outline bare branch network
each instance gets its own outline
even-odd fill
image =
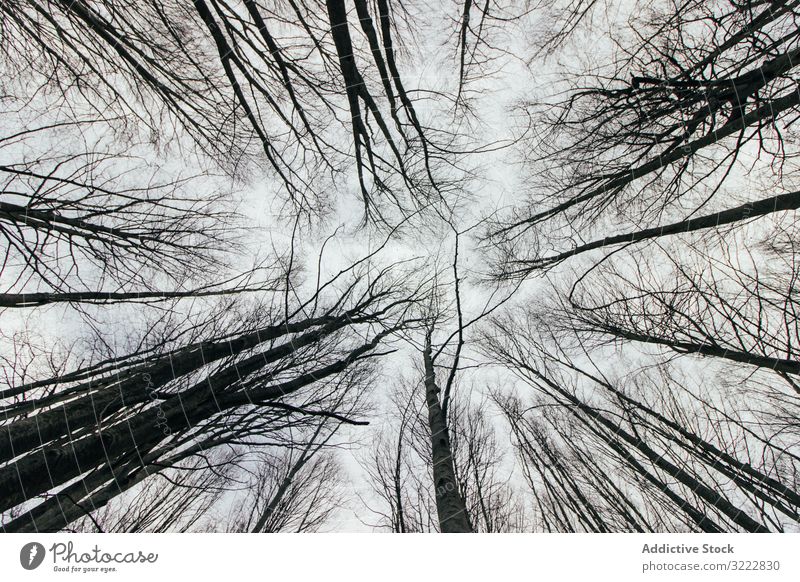
[[[800,532],[800,133],[800,0],[740,1],[505,0],[428,2],[381,0],[6,0],[0,4],[0,524],[3,532],[301,532],[357,530],[401,532]]]

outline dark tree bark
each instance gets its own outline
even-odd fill
[[[473,531],[464,501],[461,495],[455,473],[449,430],[443,414],[439,398],[440,391],[437,385],[433,361],[430,335],[428,335],[423,353],[423,359],[425,375],[425,394],[428,411],[428,420],[431,437],[431,458],[437,510],[442,533],[469,533]]]

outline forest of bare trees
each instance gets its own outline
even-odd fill
[[[0,13],[0,532],[254,532],[381,531],[399,532],[798,532],[800,522],[800,0],[444,0],[4,0]]]

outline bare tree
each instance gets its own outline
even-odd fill
[[[4,531],[319,531],[333,524],[346,497],[342,458],[352,431],[376,417],[389,419],[367,433],[374,442],[358,455],[372,491],[360,493],[370,526],[402,532],[598,531],[786,531],[800,524],[798,427],[800,387],[797,247],[800,0],[635,2],[611,12],[596,0],[455,0],[438,5],[382,0],[9,0],[0,4],[0,312],[0,522]]]
[[[400,532],[429,529],[430,517],[435,507],[439,532],[503,531],[520,527],[524,520],[523,506],[515,504],[513,492],[498,470],[502,459],[493,428],[487,418],[486,403],[475,404],[469,394],[456,390],[469,329],[500,307],[509,297],[496,289],[478,309],[474,318],[465,313],[462,296],[465,279],[459,266],[461,233],[450,223],[454,236],[452,264],[448,268],[451,274],[440,273],[435,277],[438,283],[422,312],[423,328],[421,341],[410,340],[421,361],[421,385],[412,380],[394,399],[394,414],[400,418],[397,435],[383,445],[366,463],[375,488],[389,511],[376,510],[386,525]],[[419,478],[420,465],[430,470],[431,482]],[[415,393],[424,398],[425,408],[422,412],[414,404]],[[433,506],[428,496],[418,493],[426,487],[433,489]],[[423,511],[408,508],[409,501],[426,507]],[[443,338],[434,346],[434,333]]]
[[[439,166],[452,164],[453,136],[443,128],[428,127],[403,79],[396,37],[404,44],[414,39],[401,5],[393,6],[385,0],[373,4],[359,0],[352,7],[339,0],[278,3],[249,0],[239,3],[222,0],[199,0],[188,4],[180,2],[135,3],[87,2],[15,2],[4,4],[3,57],[21,74],[33,73],[46,80],[58,78],[58,92],[65,101],[81,98],[103,119],[128,118],[153,135],[164,134],[164,121],[175,125],[210,155],[234,170],[245,160],[264,160],[296,210],[316,215],[328,205],[327,191],[346,171],[355,170],[367,217],[381,218],[379,196],[404,212],[442,196],[449,178],[436,176]],[[340,142],[341,130],[349,131],[352,153]]]
[[[122,532],[126,533],[149,532],[180,532],[193,531],[203,527],[203,520],[230,485],[230,469],[234,466],[229,459],[210,467],[202,458],[163,471],[144,481],[140,485],[117,497],[104,507],[78,520],[69,526],[69,530],[81,532]]]
[[[327,308],[322,307],[320,292],[284,319],[279,312],[252,314],[259,327],[225,329],[222,335],[185,345],[163,345],[157,350],[117,357],[66,374],[10,389],[2,395],[16,400],[3,408],[4,415],[0,496],[6,511],[22,504],[26,511],[4,525],[5,529],[58,529],[84,513],[86,504],[94,508],[161,469],[220,446],[254,444],[277,430],[321,416],[354,422],[329,409],[330,394],[353,393],[369,379],[369,366],[364,366],[381,341],[403,326],[409,299],[399,296],[388,272],[373,273],[369,282],[357,276]]]
[[[305,449],[297,459],[286,457],[266,461],[258,467],[254,482],[248,487],[253,493],[248,511],[240,507],[241,517],[235,518],[230,529],[236,531],[259,533],[292,532],[315,532],[328,523],[335,512],[342,504],[342,474],[334,456],[330,452],[321,451],[318,445]]]
[[[549,101],[534,113],[536,126],[542,128],[525,158],[531,161],[537,188],[531,190],[530,202],[489,229],[489,240],[498,246],[499,277],[523,277],[568,258],[594,249],[744,223],[765,215],[796,208],[790,172],[795,154],[787,142],[798,107],[798,90],[792,76],[799,54],[794,2],[742,7],[733,2],[712,6],[702,2],[690,2],[679,6],[641,9],[622,30],[611,59],[600,71],[577,76],[564,87],[568,98],[557,103]],[[727,182],[747,167],[752,156],[760,157],[778,178],[767,196],[746,186],[750,200],[716,202],[728,194]],[[610,222],[632,226],[618,234],[609,234]],[[722,209],[709,213],[704,208],[713,203]],[[708,27],[709,33],[700,35],[698,26]]]
[[[368,524],[375,527],[386,528],[395,533],[413,533],[438,531],[439,525],[433,488],[427,460],[429,455],[422,404],[424,400],[418,397],[417,385],[410,383],[401,383],[390,397],[391,404],[387,411],[392,418],[396,418],[398,422],[392,426],[376,428],[375,447],[360,462],[368,477],[372,492],[378,500],[361,495],[362,503],[378,521]]]
[[[794,447],[781,436],[782,428],[764,439],[763,432],[775,430],[764,421],[742,422],[731,416],[721,417],[711,402],[695,391],[691,406],[679,394],[685,389],[666,365],[656,368],[657,375],[640,368],[627,379],[615,380],[587,354],[570,355],[567,342],[548,347],[556,336],[541,332],[541,320],[534,318],[521,325],[508,320],[498,321],[486,345],[540,396],[528,410],[517,399],[500,399],[516,439],[517,446],[547,529],[596,531],[673,530],[675,525],[653,517],[659,506],[668,505],[684,514],[684,528],[723,532],[733,528],[749,531],[782,531],[799,520]],[[629,475],[624,483],[610,479],[605,463],[612,463],[617,474]],[[713,440],[704,436],[717,426]],[[581,363],[579,358],[589,358],[590,366]],[[776,463],[774,454],[784,459]]]
[[[376,439],[376,447],[361,461],[378,499],[371,502],[369,496],[362,500],[378,522],[368,524],[399,533],[446,531],[441,525],[438,512],[441,494],[437,495],[432,467],[431,435],[426,400],[422,398],[425,383],[409,382],[402,385],[394,395],[387,415],[398,422],[390,424],[391,430],[381,428]],[[466,391],[457,390],[451,403],[447,424],[455,487],[462,499],[470,527],[477,532],[493,532],[528,531],[528,513],[525,503],[512,483],[506,456],[498,436],[500,429],[491,419],[488,400],[479,401]]]

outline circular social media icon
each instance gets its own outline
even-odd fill
[[[37,542],[30,542],[23,546],[20,552],[20,562],[23,568],[27,570],[32,570],[41,565],[45,557],[45,549],[43,545]]]

